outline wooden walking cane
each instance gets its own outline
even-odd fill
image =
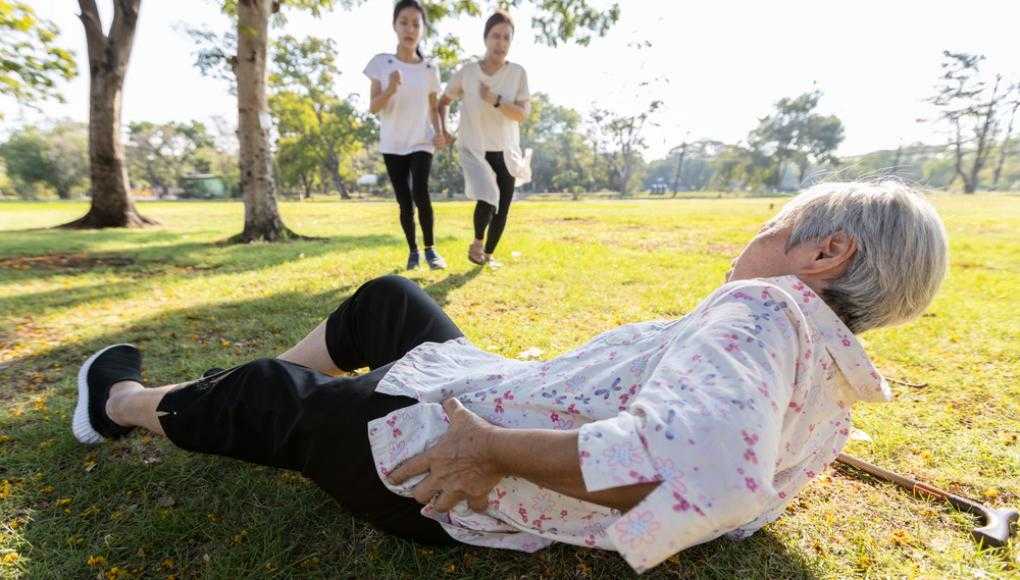
[[[971,533],[978,543],[997,547],[1005,545],[1011,534],[1011,526],[1020,516],[1017,510],[1008,508],[993,508],[971,499],[959,496],[886,470],[851,456],[842,453],[837,457],[837,461],[869,474],[881,480],[893,483],[914,493],[922,493],[948,502],[957,509],[983,518],[984,526],[973,528]]]

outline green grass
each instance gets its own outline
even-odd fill
[[[157,384],[193,377],[206,368],[279,353],[300,337],[363,281],[396,270],[406,257],[393,203],[282,203],[283,217],[293,230],[323,239],[275,245],[230,246],[218,243],[240,230],[240,203],[142,203],[141,210],[164,225],[141,231],[74,232],[36,229],[70,220],[85,210],[80,203],[0,203],[0,532],[0,577],[89,578],[101,573],[181,577],[626,577],[632,572],[616,554],[558,545],[534,555],[473,548],[429,549],[384,536],[355,521],[321,492],[291,473],[178,451],[164,440],[139,434],[94,449],[77,445],[68,429],[77,365],[94,349],[117,340],[135,342],[146,352],[146,380]],[[462,202],[437,204],[438,247],[450,260],[450,270],[412,274],[479,346],[511,357],[534,345],[551,357],[579,345],[599,332],[630,321],[683,316],[720,283],[732,257],[784,200],[538,201],[516,204],[500,252],[506,268],[479,272],[466,262],[471,206]],[[952,240],[952,273],[928,314],[910,325],[865,334],[867,348],[886,375],[924,386],[897,386],[894,404],[859,406],[854,421],[874,442],[853,442],[848,450],[876,463],[1002,507],[1020,502],[1020,197],[938,197]],[[649,573],[649,577],[927,577],[1020,576],[1019,545],[979,551],[968,535],[973,519],[885,485],[830,470],[807,488],[785,516],[745,542],[716,541],[682,553]]]

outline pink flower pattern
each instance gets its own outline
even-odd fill
[[[414,397],[421,402],[369,423],[369,437],[379,473],[384,476],[403,461],[429,447],[448,427],[439,403],[451,395],[488,421],[510,428],[577,429],[580,467],[589,491],[648,481],[664,482],[637,507],[624,513],[574,499],[509,476],[490,492],[488,513],[476,514],[462,504],[448,514],[422,513],[439,521],[452,537],[468,544],[534,551],[557,541],[618,551],[637,570],[642,572],[685,547],[725,534],[744,537],[778,516],[802,488],[834,459],[848,437],[853,400],[879,401],[889,398],[888,386],[868,359],[860,343],[814,292],[797,278],[791,276],[731,283],[721,287],[681,320],[630,324],[606,332],[573,351],[543,362],[509,360],[477,349],[465,339],[420,345],[394,364],[377,388],[380,392]],[[409,497],[415,480],[392,490]],[[720,521],[743,522],[721,530],[713,522]]]

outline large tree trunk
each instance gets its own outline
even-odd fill
[[[131,52],[141,0],[114,0],[114,14],[109,34],[104,34],[95,0],[79,0],[80,18],[85,28],[90,70],[89,150],[92,197],[90,209],[86,215],[61,227],[80,228],[139,227],[157,222],[138,213],[131,198],[124,151],[120,130],[124,79]]]
[[[231,240],[246,243],[258,240],[275,241],[296,237],[282,222],[276,204],[269,133],[271,121],[267,97],[268,68],[267,61],[269,19],[277,4],[271,0],[239,0],[237,4],[237,79],[240,182],[245,208],[244,231]]]

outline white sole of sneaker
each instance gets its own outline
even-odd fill
[[[101,349],[88,358],[79,370],[77,379],[78,383],[78,398],[72,420],[72,430],[75,437],[81,443],[93,445],[103,443],[106,439],[93,428],[89,419],[88,410],[88,402],[89,390],[87,382],[88,373],[93,362],[106,351],[117,346],[134,346],[123,343],[109,346]]]

